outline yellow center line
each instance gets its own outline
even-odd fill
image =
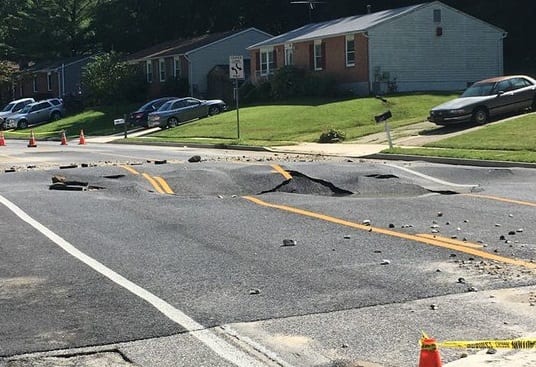
[[[154,178],[160,185],[167,194],[174,194],[173,190],[170,187],[165,180],[161,177],[155,176]]]
[[[129,166],[125,165],[121,165],[120,167],[126,170],[135,175],[139,175],[139,172],[138,172],[133,168]]]
[[[158,193],[162,193],[163,194],[165,193],[164,190],[163,190],[155,179],[146,173],[142,173],[142,175],[155,189]]]
[[[530,202],[512,199],[488,195],[474,194],[462,194],[465,196],[488,199],[498,201],[510,203],[522,205],[536,207],[536,203],[534,202]]]
[[[483,244],[479,244],[471,243],[466,241],[462,241],[450,238],[440,236],[431,234],[416,234],[416,236],[440,241],[442,242],[449,243],[456,245],[474,248],[483,248]]]
[[[275,204],[266,202],[254,197],[248,196],[244,196],[243,198],[259,205],[309,217],[361,230],[373,232],[417,242],[444,248],[504,263],[513,265],[522,266],[531,269],[536,269],[536,263],[532,263],[527,261],[496,255],[468,246],[468,242],[461,245],[454,242],[452,240],[446,241],[441,240],[442,237],[434,238],[429,238],[427,235],[423,236],[409,234],[386,229],[384,228],[374,227],[356,223],[323,214],[283,205]],[[472,244],[472,246],[478,246],[478,244]]]
[[[145,173],[142,173],[142,175],[145,179],[149,181],[156,191],[160,193],[174,194],[173,190],[170,187],[166,181],[161,177],[153,177]],[[120,167],[126,170],[135,175],[139,175],[140,173],[133,168],[127,165],[121,165]]]
[[[285,170],[279,165],[275,164],[274,164],[270,166],[275,169],[274,170],[280,174],[287,180],[293,179],[292,178],[292,176]]]

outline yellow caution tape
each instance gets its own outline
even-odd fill
[[[536,349],[536,338],[523,338],[512,340],[490,340],[468,341],[448,341],[438,342],[431,338],[424,332],[422,330],[422,336],[420,340],[420,345],[423,350],[434,350],[439,347],[448,348],[489,349]]]
[[[437,345],[444,348],[463,348],[486,349],[491,349],[489,348],[498,349],[536,349],[536,339],[520,339],[516,340],[492,340],[470,341],[450,341],[438,342]]]

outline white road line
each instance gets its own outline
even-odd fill
[[[224,359],[240,367],[244,367],[267,366],[258,360],[220,338],[184,313],[170,304],[153,294],[132,282],[122,276],[99,262],[80,251],[67,241],[47,228],[43,225],[31,217],[16,205],[1,195],[0,196],[0,203],[4,205],[22,220],[33,227],[68,253],[118,285],[126,289],[138,297],[146,301],[171,320],[186,329],[191,334]]]
[[[451,186],[456,187],[465,187],[469,188],[478,187],[478,185],[476,184],[459,184],[453,183],[436,178],[410,169],[392,164],[384,164],[387,166],[401,170],[414,175],[439,184]]]

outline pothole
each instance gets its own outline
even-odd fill
[[[117,350],[112,351],[76,354],[53,356],[34,357],[14,358],[7,360],[5,366],[8,367],[100,367],[104,366],[111,367],[132,367],[139,366],[132,362]]]
[[[259,195],[268,193],[277,192],[314,195],[325,196],[346,196],[354,194],[353,192],[336,186],[331,182],[324,180],[310,177],[299,172],[295,171],[287,171],[291,174],[292,178],[283,182],[271,190],[267,190],[259,193]]]
[[[50,190],[73,191],[83,191],[100,190],[105,189],[104,187],[95,185],[91,185],[87,182],[74,180],[68,180],[65,176],[52,176],[52,183],[49,187]]]

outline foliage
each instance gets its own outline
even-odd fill
[[[187,78],[169,78],[162,84],[161,94],[165,96],[169,96],[184,97],[189,95],[189,84]]]
[[[304,96],[304,90],[305,70],[292,66],[284,66],[276,71],[270,80],[271,86],[271,94],[274,99],[281,100],[295,97]]]
[[[0,6],[4,19],[0,28],[0,42],[4,54],[14,61],[37,61],[84,54],[93,48],[92,32],[90,28],[94,10],[99,0],[28,0],[24,1],[2,0],[6,2]]]
[[[93,105],[110,104],[125,101],[135,101],[144,99],[147,92],[147,84],[140,69],[137,65],[131,65],[123,62],[121,57],[118,53],[112,52],[97,56],[87,66],[83,72],[82,79],[83,89],[87,95],[89,103]]]
[[[309,22],[317,22],[365,13],[368,0],[341,0],[318,5],[309,13],[306,4],[296,4],[287,0],[229,0],[225,2],[210,0],[38,0],[1,0],[0,13],[3,19],[0,23],[0,54],[12,61],[37,61],[41,59],[84,54],[94,50],[132,52],[169,40],[250,27],[255,27],[275,35],[300,27]],[[505,39],[505,69],[507,73],[536,73],[536,48],[527,46],[527,30],[532,29],[533,16],[536,12],[536,1],[525,1],[522,5],[511,2],[507,4],[499,0],[442,0],[447,4],[505,30],[509,34]],[[376,0],[372,10],[376,11],[422,3],[422,0]]]
[[[314,96],[335,97],[337,94],[337,84],[335,80],[332,76],[328,75],[322,75],[314,73],[310,73],[305,76],[304,82],[304,95],[314,97]]]
[[[346,135],[344,131],[335,129],[328,129],[330,130],[324,132],[321,134],[318,142],[321,143],[334,143],[341,142],[345,139]]]

